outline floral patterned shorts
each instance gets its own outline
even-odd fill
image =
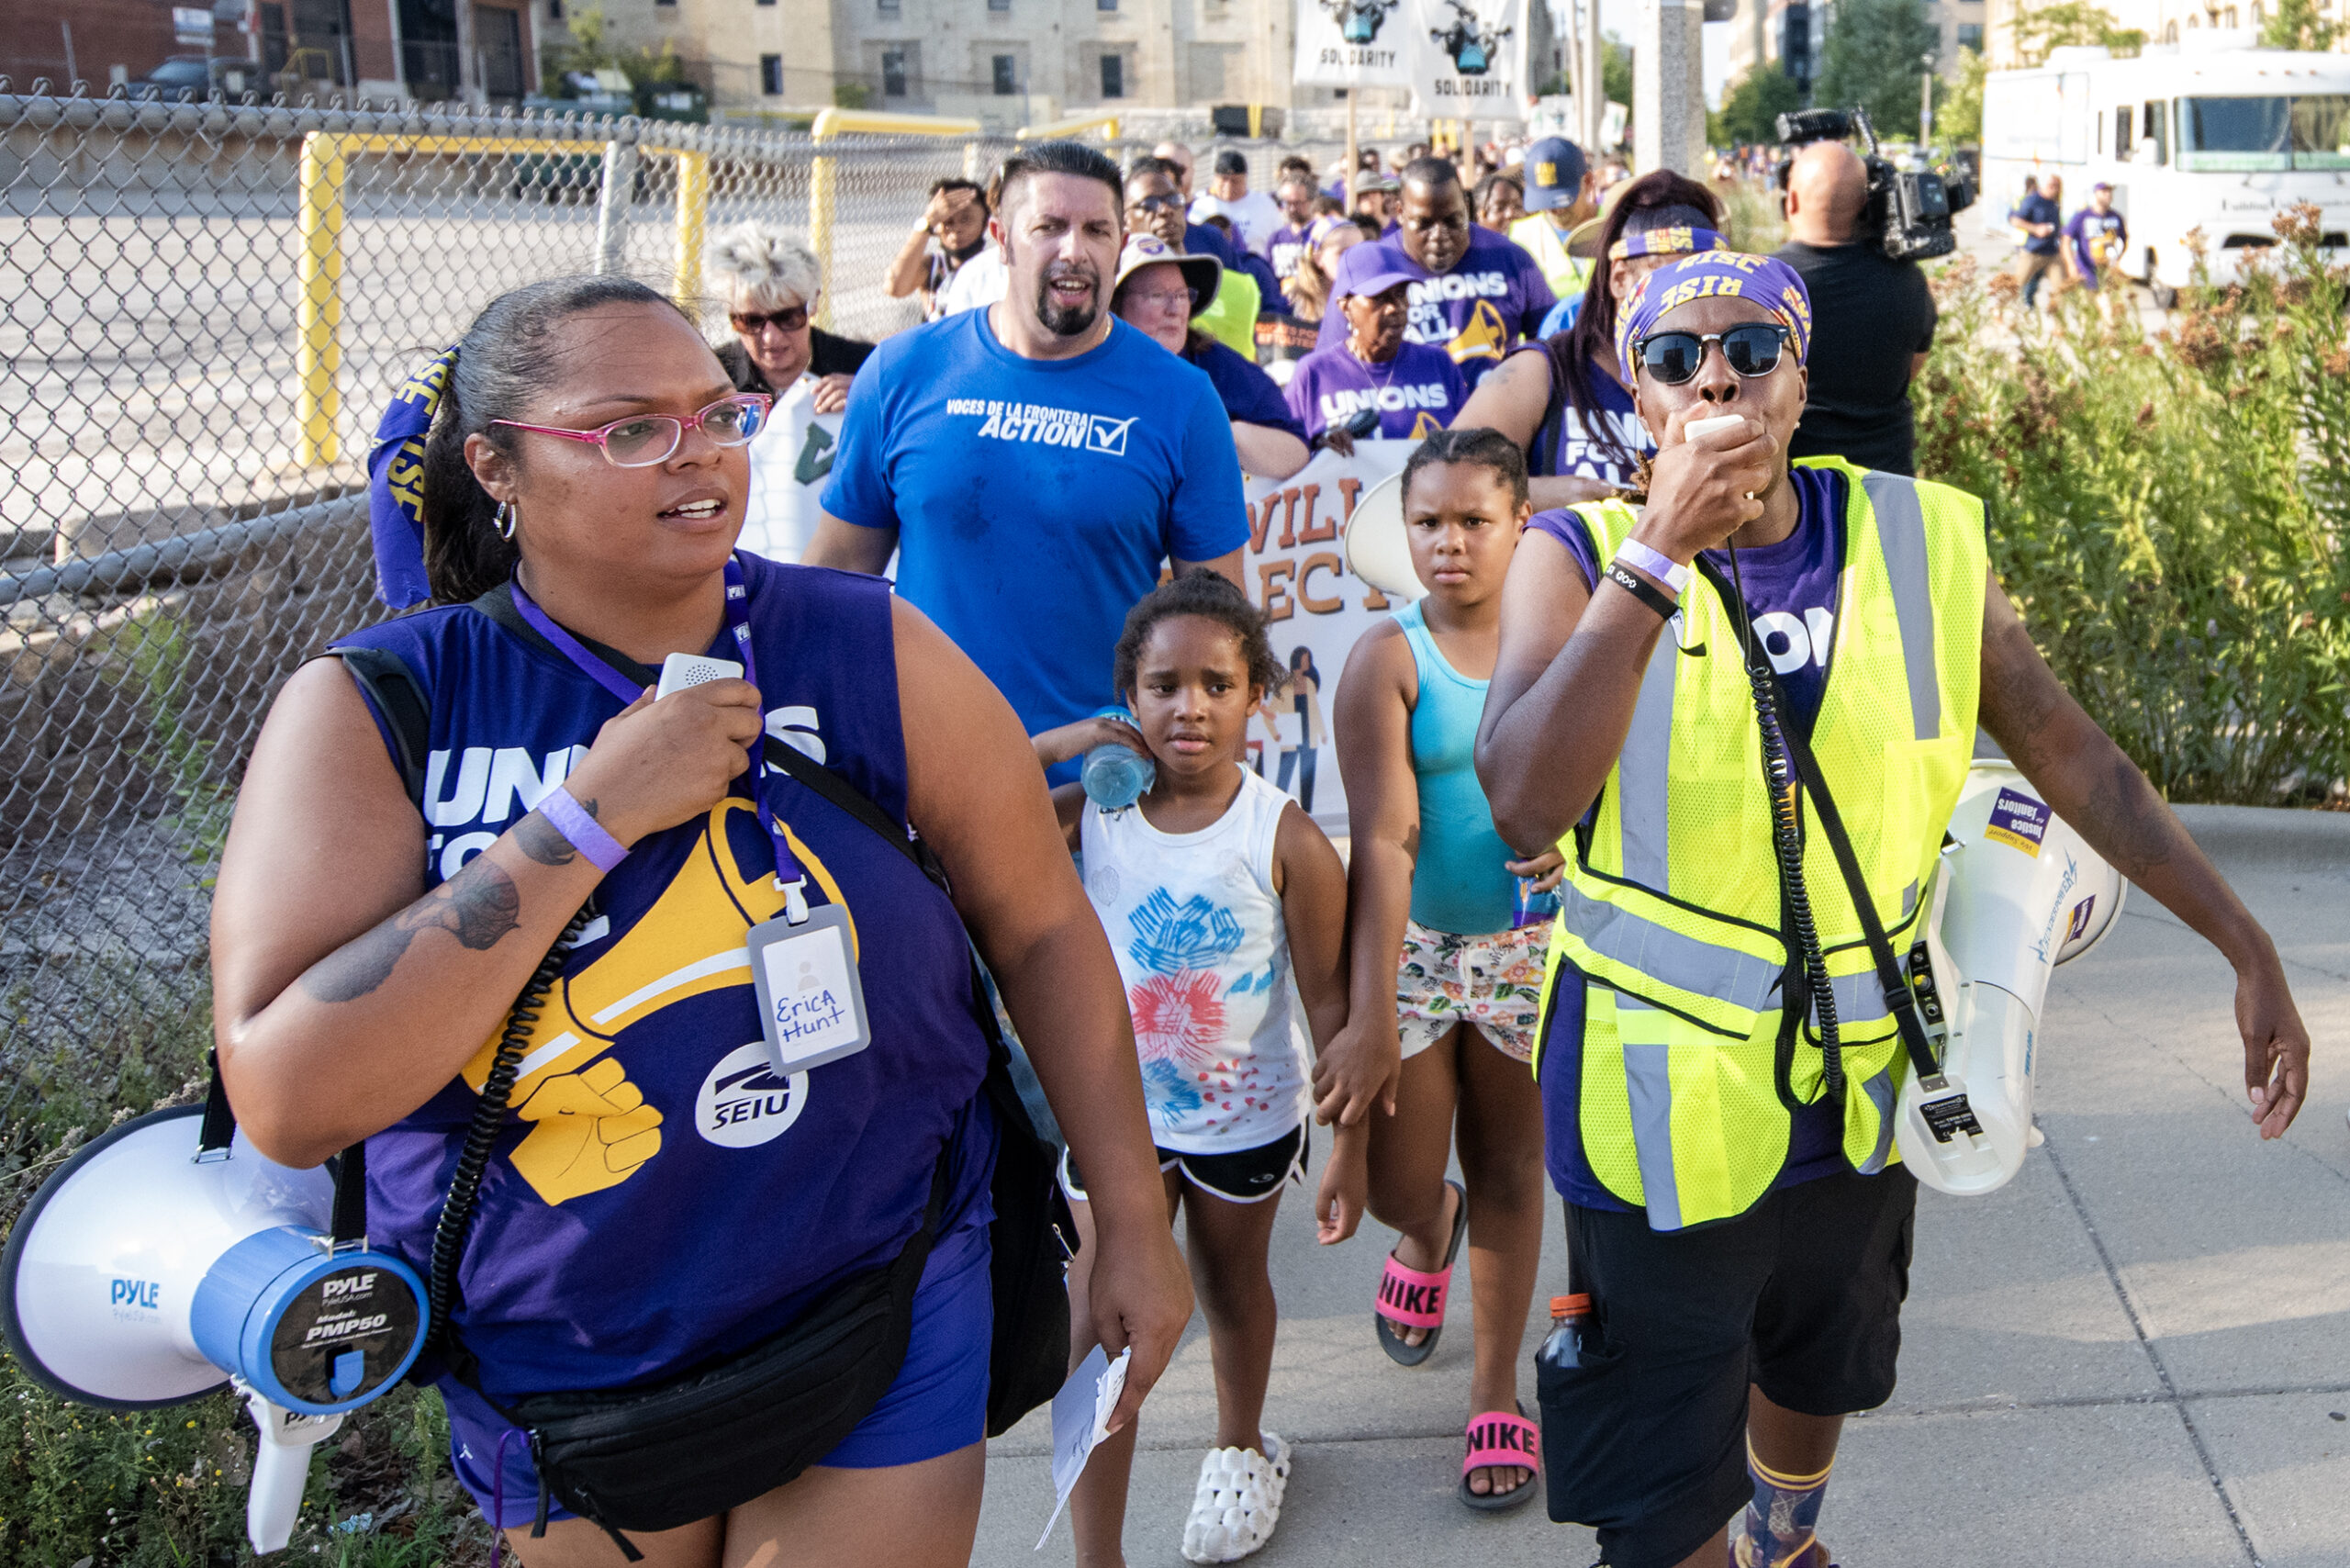
[[[1407,1058],[1428,1047],[1457,1024],[1471,1024],[1494,1047],[1521,1063],[1533,1060],[1550,930],[1548,923],[1488,935],[1468,935],[1439,932],[1408,922],[1399,965],[1397,987],[1399,1031],[1403,1056]]]

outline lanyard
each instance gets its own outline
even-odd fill
[[[583,672],[592,678],[625,707],[638,700],[643,690],[554,621],[531,599],[517,577],[510,583],[511,598],[521,618]],[[786,922],[796,926],[810,918],[804,894],[806,877],[788,842],[779,818],[767,810],[765,800],[767,768],[764,758],[765,731],[749,746],[755,808],[774,846],[777,887],[786,894]],[[758,682],[748,614],[747,588],[739,560],[731,554],[724,568],[726,618],[744,669],[744,678],[756,689]]]

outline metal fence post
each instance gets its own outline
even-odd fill
[[[302,466],[330,466],[339,460],[339,397],[342,201],[347,169],[341,135],[319,130],[305,135],[300,157],[297,218],[297,375],[302,390],[302,430],[296,458]]]
[[[821,151],[833,134],[824,116],[820,114],[813,131],[818,151],[811,160],[809,246],[818,262],[820,288],[815,317],[819,325],[829,330],[834,324],[833,252],[832,241],[837,196],[835,160]]]
[[[698,318],[701,296],[702,262],[711,181],[708,153],[680,151],[675,154],[677,162],[677,250],[673,296],[682,309]]]
[[[605,143],[598,219],[598,273],[609,274],[624,272],[627,227],[641,156],[633,140],[612,140]]]

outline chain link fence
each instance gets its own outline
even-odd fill
[[[198,1059],[208,1029],[208,893],[244,761],[278,685],[336,634],[375,620],[364,466],[375,420],[396,385],[500,291],[539,277],[589,271],[627,274],[699,307],[715,336],[723,320],[701,296],[706,239],[730,223],[759,218],[806,235],[825,266],[822,314],[831,330],[875,341],[918,320],[915,301],[887,298],[880,284],[936,177],[985,177],[1014,142],[982,137],[848,137],[610,120],[9,95],[0,83],[0,1117],[19,1118],[54,1075],[144,1056],[183,1065]],[[1328,166],[1337,144],[1245,144],[1260,187],[1291,150]]]

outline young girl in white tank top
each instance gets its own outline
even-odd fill
[[[1157,777],[1136,805],[1103,812],[1074,784],[1055,790],[1055,801],[1124,979],[1170,1216],[1181,1213],[1210,1329],[1219,1398],[1219,1446],[1204,1459],[1181,1551],[1193,1562],[1236,1562],[1270,1539],[1291,1469],[1290,1446],[1260,1425],[1278,1317],[1267,1266],[1271,1226],[1284,1181],[1306,1161],[1305,1074],[1294,1040],[1301,1013],[1318,1048],[1344,1025],[1346,873],[1326,837],[1286,796],[1241,764],[1248,717],[1279,674],[1258,612],[1228,580],[1202,569],[1158,588],[1131,611],[1116,651],[1114,680],[1136,723],[1097,718],[1034,737],[1046,767],[1105,744],[1125,744],[1152,756]],[[1135,1424],[1097,1446],[1070,1499],[1080,1565],[1119,1564]],[[1324,1242],[1343,1240],[1358,1224],[1368,1183],[1366,1127],[1340,1129],[1316,1199]],[[1063,1174],[1084,1244],[1069,1270],[1075,1357],[1093,1345],[1086,1292],[1095,1242],[1081,1172],[1065,1164]]]

